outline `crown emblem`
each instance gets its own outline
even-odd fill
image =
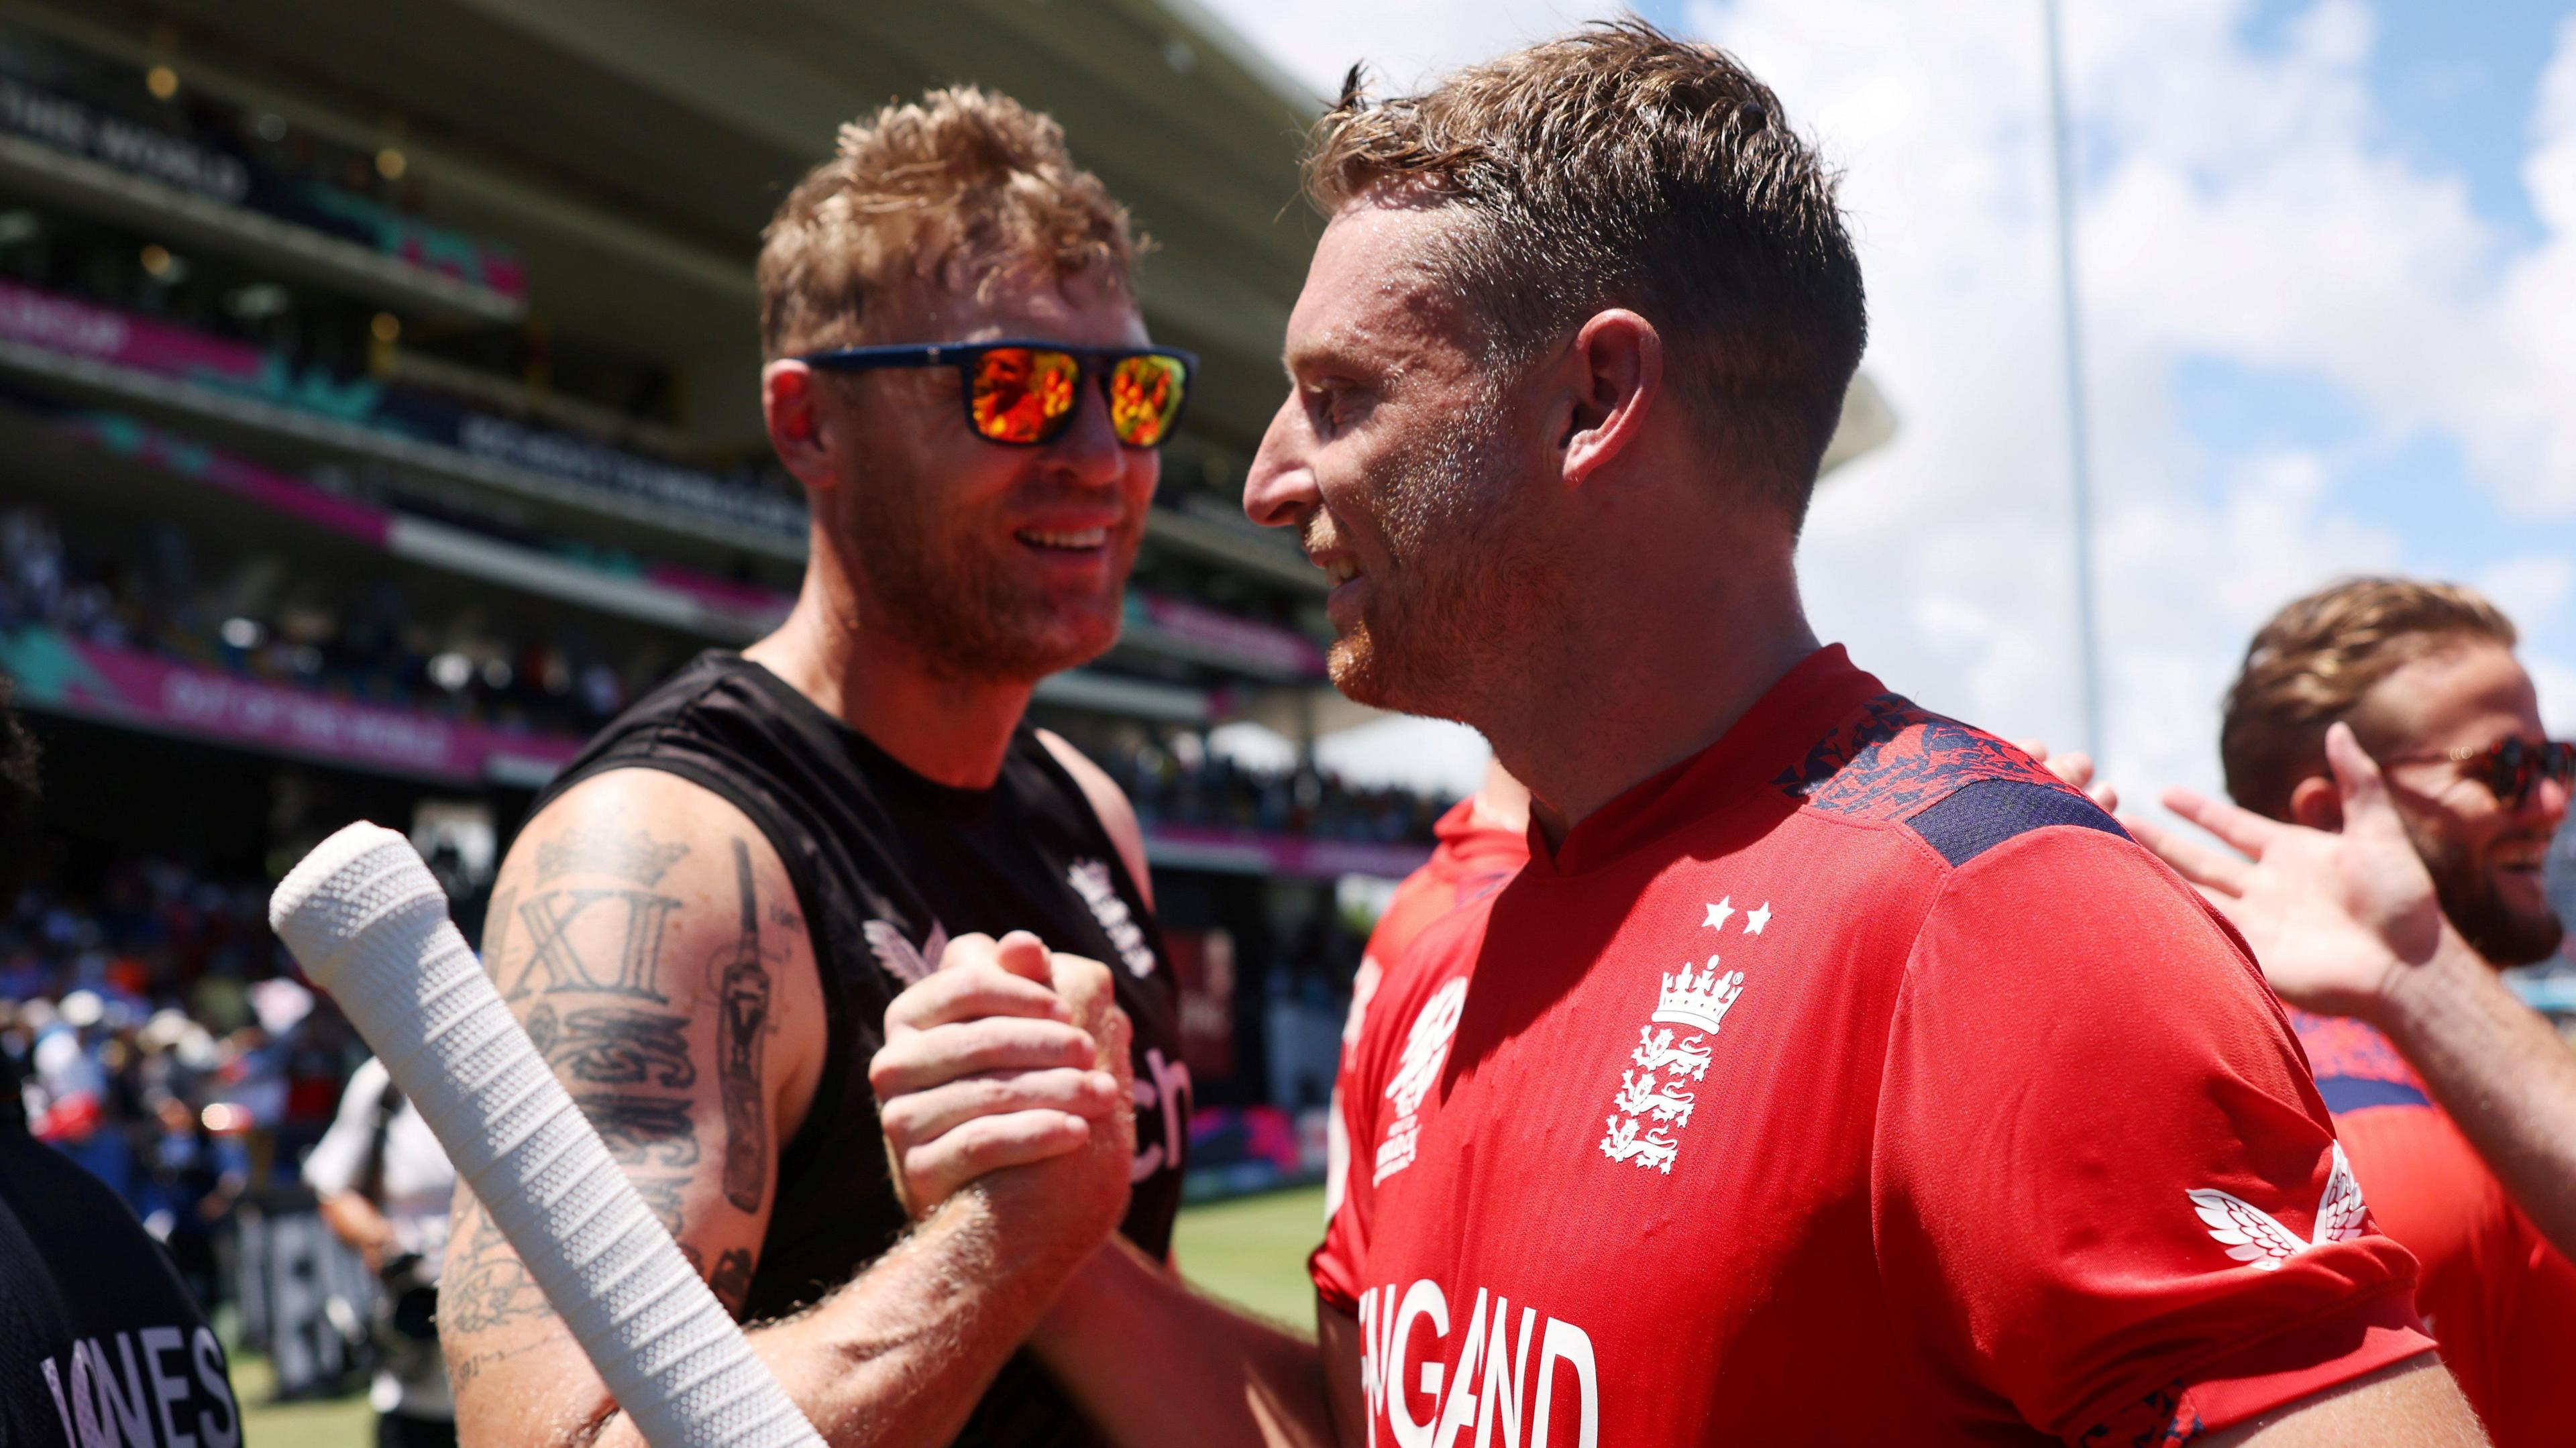
[[[1696,972],[1687,962],[1678,974],[1663,974],[1658,1008],[1651,1017],[1652,1021],[1693,1026],[1715,1034],[1720,1028],[1725,1015],[1742,991],[1744,976],[1742,971],[1719,972],[1719,957],[1711,955],[1705,969]]]

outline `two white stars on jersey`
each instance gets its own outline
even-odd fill
[[[1713,904],[1706,905],[1706,917],[1703,922],[1704,927],[1722,929],[1730,917],[1737,913],[1728,896]],[[1772,917],[1771,905],[1766,901],[1758,908],[1744,913],[1745,919],[1742,934],[1761,935]]]
[[[2305,1239],[2261,1209],[2220,1189],[2188,1189],[2187,1195],[2212,1237],[2228,1248],[2227,1256],[2261,1271],[2276,1270],[2293,1256],[2321,1247],[2358,1238],[2366,1232],[2367,1206],[2339,1142],[2333,1146],[2333,1166],[2317,1210],[2313,1235]]]

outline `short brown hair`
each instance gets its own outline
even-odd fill
[[[2220,748],[2228,792],[2240,806],[2271,818],[2287,820],[2291,795],[2302,779],[2327,773],[2323,741],[2328,728],[2338,720],[2365,727],[2353,714],[2375,686],[2405,664],[2465,641],[2488,641],[2510,648],[2518,641],[2514,625],[2487,599],[2465,586],[2386,577],[2364,577],[2341,582],[2286,605],[2257,632],[2225,700]]]
[[[757,268],[763,353],[769,359],[829,347],[896,339],[883,334],[906,297],[927,290],[973,291],[1018,266],[1037,265],[1061,280],[1090,273],[1127,292],[1134,258],[1146,243],[1132,235],[1129,216],[1094,175],[1074,166],[1057,122],[1002,95],[967,86],[931,90],[917,103],[885,106],[870,118],[841,127],[835,158],[815,168],[790,192],[765,230]]]
[[[1307,161],[1308,195],[1327,216],[1372,191],[1462,208],[1476,218],[1437,264],[1458,293],[1476,300],[1492,362],[1507,370],[1528,365],[1587,315],[1606,305],[1632,305],[1665,331],[1673,370],[1717,441],[1763,490],[1801,517],[1866,339],[1865,301],[1858,259],[1841,221],[1833,176],[1790,128],[1775,95],[1723,49],[1673,40],[1642,20],[1601,23],[1459,72],[1426,94],[1378,102],[1365,98],[1354,66],[1339,103],[1316,124]]]

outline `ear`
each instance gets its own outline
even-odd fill
[[[1577,334],[1565,364],[1569,393],[1559,404],[1566,410],[1554,444],[1560,455],[1562,474],[1571,485],[1579,486],[1637,442],[1660,393],[1663,360],[1660,335],[1648,320],[1626,309],[1611,309],[1592,316]]]
[[[2289,815],[2291,823],[2327,832],[2340,832],[2343,824],[2342,798],[2336,782],[2328,775],[2312,775],[2301,780],[2294,788],[2289,801]]]
[[[831,460],[830,433],[813,370],[805,363],[791,358],[768,363],[762,371],[762,404],[767,431],[774,450],[786,469],[810,490],[823,491],[838,485],[839,476]]]

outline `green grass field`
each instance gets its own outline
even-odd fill
[[[1175,1252],[1185,1275],[1201,1289],[1306,1333],[1312,1333],[1313,1294],[1303,1261],[1322,1236],[1321,1189],[1303,1189],[1185,1209],[1179,1221]],[[266,1406],[273,1378],[266,1360],[243,1354],[232,1362],[235,1391],[244,1404],[245,1448],[362,1448],[372,1441],[372,1418],[362,1397]]]
[[[1205,1291],[1312,1336],[1314,1320],[1314,1291],[1305,1260],[1322,1239],[1324,1222],[1320,1187],[1280,1192],[1185,1209],[1179,1219],[1174,1253],[1185,1277]]]

